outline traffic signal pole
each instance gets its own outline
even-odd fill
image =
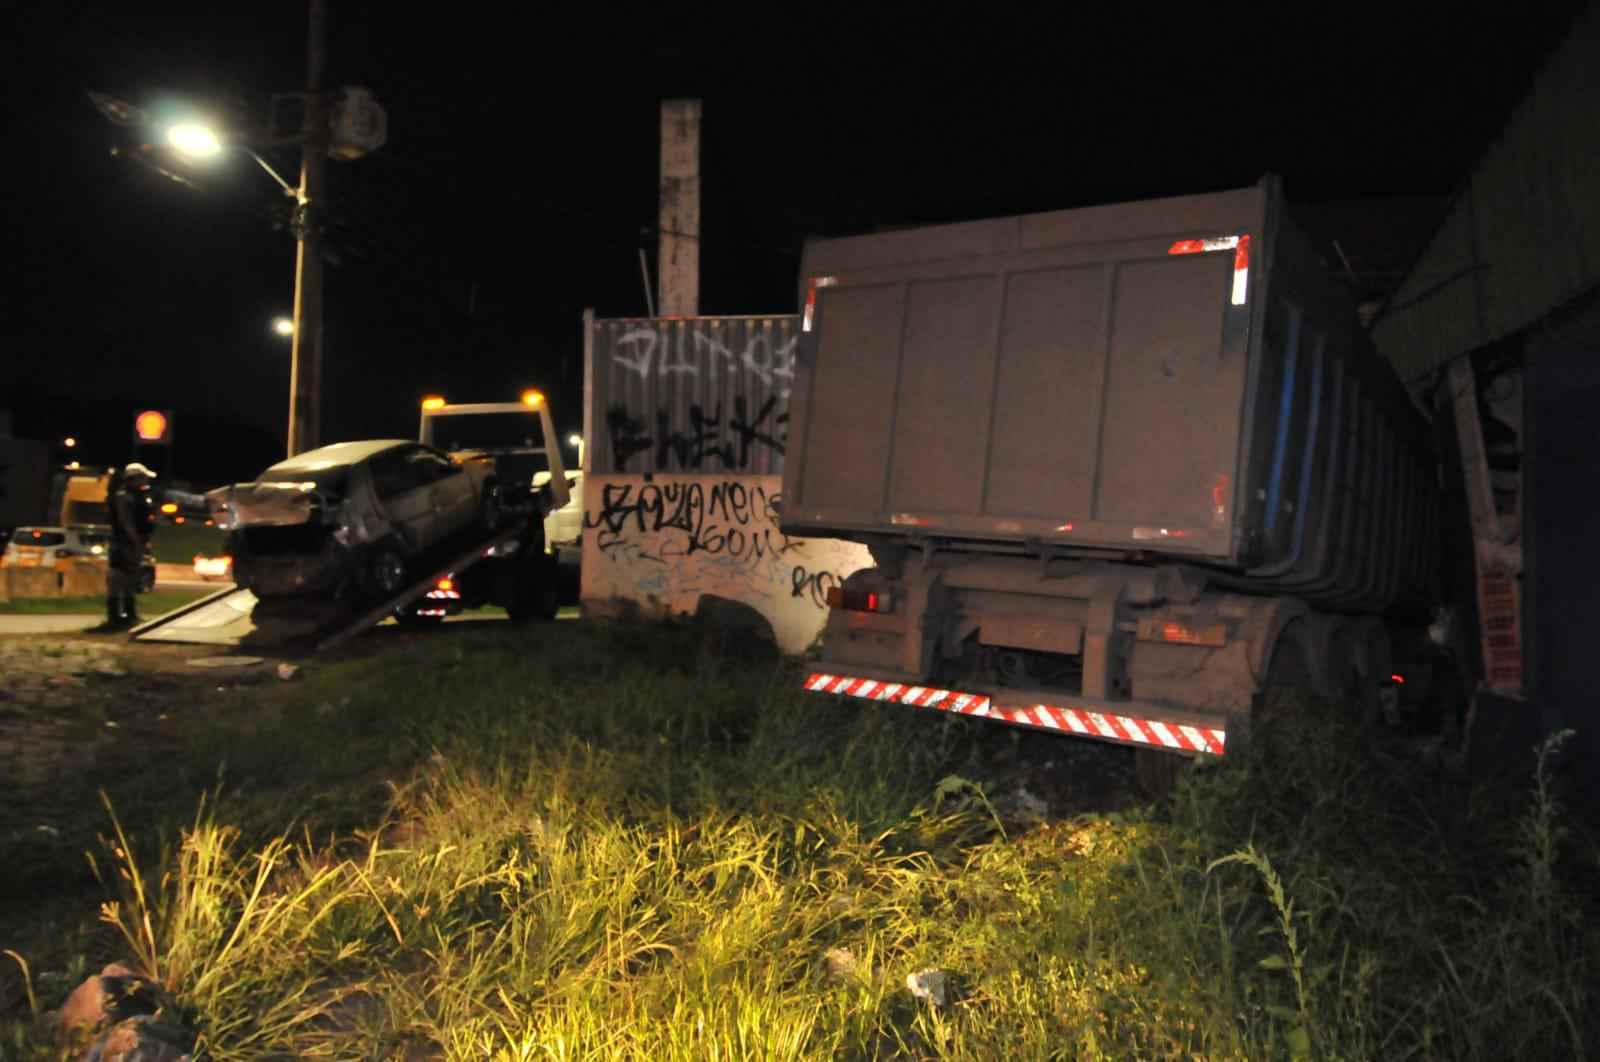
[[[323,92],[326,57],[325,0],[309,0],[308,68],[302,149],[302,166],[294,224],[297,242],[287,449],[289,457],[320,446],[320,415],[322,374],[323,286],[320,221],[328,155],[328,107]]]

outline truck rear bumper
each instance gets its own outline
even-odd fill
[[[1150,701],[1103,701],[1048,692],[1005,688],[991,692],[955,690],[817,672],[808,675],[804,686],[808,691],[896,703],[988,719],[1006,724],[1145,748],[1155,748],[1182,754],[1224,755],[1229,721],[1226,715],[1199,712]]]

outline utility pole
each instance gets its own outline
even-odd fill
[[[700,140],[702,104],[698,99],[664,100],[661,106],[661,151],[658,262],[660,295],[659,312],[664,316],[696,316],[699,312],[699,258],[701,199],[700,180]]]
[[[323,276],[320,227],[328,152],[328,108],[322,91],[326,60],[326,0],[309,0],[308,67],[302,150],[302,166],[294,225],[297,242],[287,450],[290,457],[320,445],[320,415],[322,374]]]

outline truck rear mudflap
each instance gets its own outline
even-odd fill
[[[808,691],[900,704],[970,716],[1011,725],[1143,748],[1154,748],[1181,754],[1224,755],[1229,721],[1225,715],[1199,712],[1149,701],[1106,702],[1037,691],[1008,689],[993,693],[940,688],[820,672],[809,674],[804,685]]]

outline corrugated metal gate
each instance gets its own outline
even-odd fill
[[[780,474],[786,442],[789,398],[799,333],[799,317],[792,314],[748,317],[646,318],[592,320],[587,330],[585,432],[588,442],[587,469],[594,473],[686,474],[705,473]]]

